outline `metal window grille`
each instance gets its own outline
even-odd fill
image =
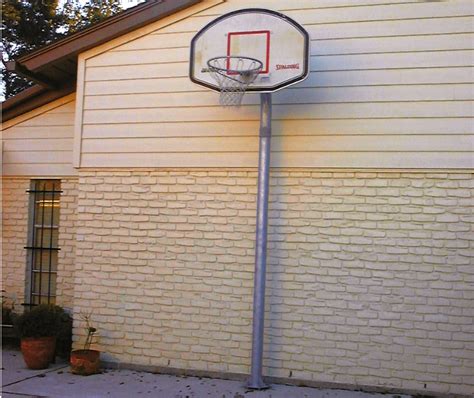
[[[32,189],[26,191],[31,195],[30,230],[28,242],[27,246],[24,248],[28,250],[28,268],[29,276],[27,290],[27,298],[29,294],[29,302],[27,305],[36,305],[45,303],[54,304],[56,300],[56,280],[57,274],[58,254],[59,216],[60,206],[61,184],[60,180],[33,180],[31,185]]]

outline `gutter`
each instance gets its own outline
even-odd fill
[[[6,71],[12,72],[38,84],[53,90],[58,88],[58,84],[50,79],[46,77],[41,75],[40,73],[36,73],[27,69],[27,68],[17,61],[13,60],[6,62]]]

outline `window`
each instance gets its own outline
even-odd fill
[[[30,297],[28,305],[34,305],[46,303],[54,304],[56,296],[56,282],[59,246],[58,248],[60,198],[61,191],[60,186],[60,180],[33,180],[29,191],[30,197],[30,223],[28,244],[25,249],[28,249],[27,284],[27,293],[26,297]]]

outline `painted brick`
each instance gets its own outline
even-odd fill
[[[309,380],[424,389],[434,392],[468,393],[474,389],[473,370],[472,322],[472,232],[472,174],[396,172],[325,172],[301,170],[280,170],[272,173],[268,256],[266,341],[272,348],[265,351],[265,374],[287,377],[290,371]],[[75,313],[95,307],[102,332],[100,347],[118,361],[190,368],[248,373],[250,364],[256,193],[257,174],[253,171],[229,170],[102,171],[81,172],[77,213],[78,232],[74,299]],[[84,336],[80,323],[76,325],[76,340]],[[116,337],[118,320],[123,338]]]

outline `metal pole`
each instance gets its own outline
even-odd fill
[[[264,389],[269,387],[263,382],[262,375],[262,365],[264,333],[265,289],[267,238],[268,205],[271,135],[272,106],[270,93],[261,94],[261,109],[259,153],[258,190],[257,199],[256,242],[254,286],[253,329],[251,374],[246,387],[253,389]]]

